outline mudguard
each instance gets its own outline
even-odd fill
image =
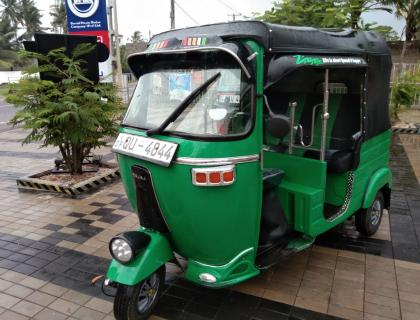
[[[387,185],[391,188],[392,178],[392,173],[388,167],[384,167],[374,172],[370,179],[363,199],[362,208],[368,208],[372,205],[376,195],[378,191],[382,188]]]
[[[130,286],[138,284],[141,281],[145,279],[164,264],[173,258],[173,252],[167,237],[158,232],[149,230],[143,228],[137,231],[142,232],[151,237],[150,242],[145,247],[140,249],[133,261],[127,264],[123,264],[114,259],[111,262],[107,273],[106,278],[114,282]]]

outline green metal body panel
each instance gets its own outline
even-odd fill
[[[324,203],[342,205],[345,197],[347,177],[347,173],[339,174],[327,174],[325,162],[282,153],[264,152],[264,167],[271,168],[279,168],[285,171],[285,175],[278,189],[279,198],[287,219],[294,229],[310,237],[314,237],[332,228],[342,222],[363,207],[368,207],[372,202],[374,196],[379,189],[391,183],[391,174],[388,166],[390,138],[390,131],[386,131],[364,142],[361,149],[359,168],[355,171],[354,183],[349,206],[346,212],[331,222],[324,218]]]
[[[122,264],[114,259],[110,265],[106,277],[114,282],[115,282],[127,285],[135,285],[146,278],[163,265],[170,260],[173,259],[173,252],[169,242],[165,236],[157,232],[140,228],[138,232],[142,232],[148,234],[151,238],[149,245],[138,253],[134,260],[127,264]]]
[[[192,184],[191,170],[200,166],[173,163],[168,168],[142,160],[119,154],[118,159],[122,181],[131,204],[137,212],[136,188],[132,177],[132,166],[139,165],[147,168],[151,175],[155,193],[164,219],[169,229],[168,239],[172,250],[189,260],[185,278],[203,285],[218,286],[232,285],[260,273],[254,264],[258,240],[262,199],[262,178],[261,167],[259,161],[235,164],[235,182],[230,186],[210,187],[196,186]],[[153,136],[157,139],[179,143],[176,157],[199,158],[218,158],[256,155],[260,153],[262,142],[262,106],[263,74],[262,64],[263,60],[263,49],[254,42],[246,41],[247,45],[257,52],[256,99],[255,125],[250,135],[240,140],[232,141],[210,141],[190,140],[169,135]],[[218,277],[218,284],[212,285],[200,281],[198,277],[199,273],[211,273]],[[120,132],[144,136],[144,131],[121,127]],[[115,270],[116,261],[111,264]]]
[[[368,189],[368,185],[373,176],[378,170],[383,169],[389,172],[388,162],[389,160],[389,150],[391,134],[391,131],[386,131],[364,142],[361,149],[359,166],[355,172],[355,176],[351,201],[348,211],[353,213],[363,206],[362,202]],[[345,195],[346,174],[329,174],[327,178],[326,193],[326,202],[331,204],[338,205],[342,203]],[[391,175],[389,175],[389,181],[380,186],[377,187],[375,193],[387,183],[390,185],[391,181]]]
[[[362,205],[362,208],[367,208],[372,206],[373,202],[378,191],[385,186],[390,187],[392,182],[392,175],[391,170],[387,167],[376,170],[370,179],[367,187]]]
[[[324,191],[326,180],[326,163],[321,161],[282,153],[265,152],[263,157],[264,161],[264,167],[271,168],[279,168],[284,170],[285,174],[278,188],[278,192],[279,198],[289,224],[293,226],[295,230],[310,236],[318,235],[314,232],[312,227],[316,221],[323,220]]]
[[[192,140],[168,135],[154,136],[154,138],[177,143],[178,147],[176,157],[197,158],[221,158],[261,154],[261,161],[235,164],[236,179],[233,185],[217,187],[196,186],[192,184],[191,170],[199,166],[174,163],[166,167],[124,155],[117,155],[123,184],[131,204],[137,212],[136,190],[132,175],[132,167],[138,165],[147,168],[151,174],[154,190],[164,219],[170,232],[166,235],[142,229],[141,232],[150,233],[155,241],[129,265],[123,265],[113,260],[107,275],[111,280],[126,284],[133,284],[143,279],[171,258],[173,250],[188,260],[185,276],[188,280],[210,287],[223,287],[233,285],[260,273],[255,264],[259,235],[262,204],[262,168],[280,168],[286,173],[276,191],[287,220],[294,230],[302,233],[302,238],[291,240],[287,248],[295,251],[304,249],[313,243],[315,237],[342,222],[363,206],[368,204],[378,189],[392,182],[387,164],[390,135],[389,131],[380,134],[362,144],[360,164],[355,173],[353,191],[347,211],[331,222],[324,218],[324,203],[340,205],[344,202],[347,174],[327,174],[327,162],[302,157],[304,150],[296,149],[293,155],[269,151],[264,143],[275,141],[263,131],[263,63],[264,51],[255,41],[243,41],[256,53],[256,71],[255,124],[251,133],[243,139],[234,141],[210,141]],[[332,94],[330,98],[330,112],[332,120],[327,128],[328,147],[334,122],[342,96]],[[301,118],[306,95],[295,94],[298,104],[296,119]],[[203,273],[210,273],[218,279],[214,284],[202,282],[198,276]],[[121,132],[144,136],[144,131],[121,127]],[[316,119],[315,139],[319,141],[321,121]],[[164,251],[153,256],[152,250]],[[319,146],[319,142],[315,142],[314,146]]]
[[[218,266],[204,264],[194,260],[188,260],[188,267],[186,271],[185,277],[198,284],[204,284],[199,279],[199,275],[204,272],[209,273],[215,276],[218,282],[214,283],[209,283],[205,286],[220,288],[230,286],[248,279],[259,274],[260,271],[254,266],[255,254],[255,248],[249,248],[240,253],[230,261],[227,264]]]

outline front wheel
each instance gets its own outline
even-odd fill
[[[147,278],[134,286],[121,285],[118,287],[114,302],[114,315],[117,320],[141,320],[146,319],[149,317],[161,294],[163,289],[165,277],[165,267],[164,265]]]
[[[363,235],[370,236],[374,234],[378,229],[382,218],[384,207],[384,199],[383,195],[381,191],[379,191],[376,196],[373,202],[372,206],[366,209],[360,209],[356,214],[355,219],[355,223],[357,231]]]

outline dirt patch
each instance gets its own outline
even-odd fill
[[[85,172],[82,174],[76,175],[72,175],[68,173],[46,173],[41,175],[33,176],[35,178],[42,180],[61,183],[59,184],[69,187],[81,182],[85,181],[96,176],[102,176],[107,174],[112,173],[116,166],[106,164],[102,164],[96,172]]]

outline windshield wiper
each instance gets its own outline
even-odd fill
[[[198,87],[185,98],[165,120],[161,124],[161,125],[156,128],[147,130],[145,135],[149,136],[153,135],[160,134],[168,127],[168,125],[176,120],[188,106],[198,95],[206,89],[213,83],[222,75],[219,71],[200,86]]]

